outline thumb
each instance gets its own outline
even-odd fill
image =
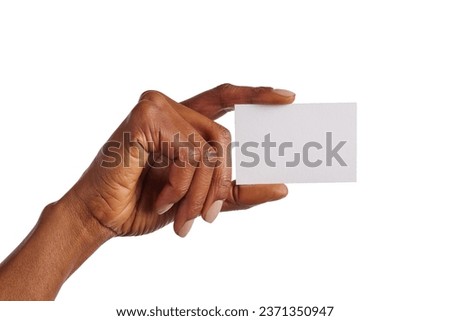
[[[287,196],[288,192],[287,186],[283,184],[269,184],[247,185],[237,185],[234,180],[230,188],[229,194],[222,207],[222,211],[227,211],[245,209],[264,203],[281,199]]]

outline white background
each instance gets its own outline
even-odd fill
[[[267,85],[296,91],[298,103],[356,101],[358,105],[358,183],[291,185],[289,198],[243,212],[222,213],[213,225],[197,221],[187,239],[178,239],[170,226],[149,236],[115,239],[107,243],[72,276],[61,291],[55,304],[0,304],[0,319],[10,320],[33,316],[35,320],[46,319],[79,319],[93,314],[99,320],[115,320],[115,307],[198,306],[246,307],[255,310],[261,305],[335,305],[334,316],[329,320],[448,320],[450,292],[449,235],[449,92],[450,86],[449,12],[446,1],[160,1],[4,1],[0,2],[0,82],[1,192],[0,257],[6,257],[31,229],[44,206],[62,196],[80,176],[105,140],[132,108],[142,90],[157,89],[179,101],[224,82],[246,85]],[[227,115],[222,122],[232,129],[233,115]],[[18,308],[16,316],[2,317]]]

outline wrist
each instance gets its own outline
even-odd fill
[[[60,241],[66,255],[68,277],[94,252],[103,244],[114,236],[113,232],[100,224],[96,218],[88,211],[84,203],[77,196],[73,191],[70,191],[58,201],[47,205],[41,215],[38,226],[44,229],[52,229]]]
[[[0,264],[0,300],[50,300],[55,298],[61,286],[74,271],[94,252],[114,234],[105,228],[83,208],[83,204],[70,192],[59,201],[48,205],[43,211],[36,226],[18,247]]]
[[[77,241],[85,245],[94,244],[100,245],[115,236],[115,233],[110,229],[101,224],[95,216],[91,213],[89,209],[73,188],[59,200],[46,206],[43,212],[42,216],[60,216],[61,220],[63,220],[70,229],[69,233],[78,236]]]

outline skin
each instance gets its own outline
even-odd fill
[[[211,223],[221,211],[246,209],[259,204],[280,199],[287,195],[286,185],[237,185],[231,181],[230,155],[226,148],[230,142],[230,131],[213,121],[233,109],[235,104],[291,104],[296,96],[292,92],[264,87],[241,87],[225,84],[178,103],[158,91],[148,91],[142,94],[137,104],[111,137],[76,184],[58,201],[47,206],[43,211],[36,225],[26,238],[0,265],[0,300],[53,300],[64,283],[92,253],[108,240],[117,236],[141,235],[153,232],[173,222],[174,232],[183,238],[187,235],[195,219],[199,216]],[[174,143],[176,134],[191,148],[164,148],[164,143]],[[111,152],[122,155],[121,163],[117,164],[112,161]],[[131,143],[126,144],[124,134],[129,135]],[[157,166],[163,162],[169,166]]]

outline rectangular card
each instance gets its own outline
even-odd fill
[[[235,105],[235,143],[234,148],[236,152],[236,179],[238,184],[293,183],[336,182],[356,182],[356,103],[323,103],[318,104],[297,104],[277,106],[261,105]]]

